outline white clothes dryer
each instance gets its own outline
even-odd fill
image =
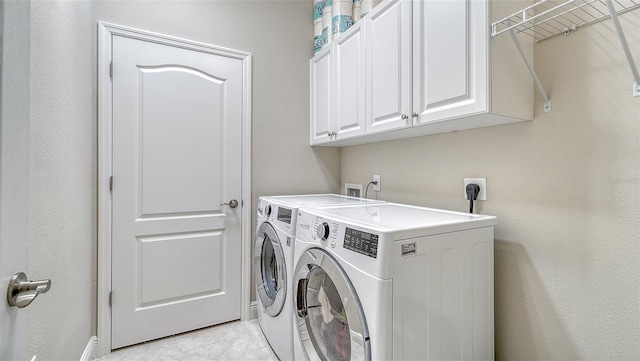
[[[391,203],[376,205],[333,207],[313,209],[301,208],[298,212],[295,248],[294,293],[294,359],[301,360],[345,361],[350,360],[494,360],[493,258],[495,217],[446,211]]]
[[[320,206],[356,204],[379,204],[383,202],[332,194],[313,194],[303,195],[260,197],[258,202],[257,213],[257,225],[254,252],[254,276],[256,284],[257,308],[259,323],[266,338],[280,360],[293,360],[292,332],[293,316],[291,279],[293,272],[293,248],[295,236],[297,211],[299,207],[304,206],[311,207]]]

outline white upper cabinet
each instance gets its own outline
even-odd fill
[[[348,32],[335,38],[332,44],[312,58],[310,63],[311,79],[311,145],[316,145],[338,141],[365,134],[365,97],[366,83],[365,22],[357,22]]]
[[[334,121],[327,126],[316,124],[321,118],[314,112],[317,104],[327,100],[314,98],[319,80],[314,78],[314,66],[326,55],[325,50],[312,59],[312,145],[346,146],[489,126],[533,119],[533,81],[517,49],[506,37],[490,39],[491,19],[499,19],[518,10],[527,1],[499,0],[384,0],[363,19],[356,23],[357,29],[350,29],[335,40],[331,52],[347,43],[352,35],[366,36],[364,48],[347,55],[344,48],[341,56],[333,55],[334,65],[345,70],[335,70],[332,88],[334,93],[333,104],[337,102],[335,94],[340,94],[340,101],[357,101],[360,108],[361,85],[366,88],[364,104],[366,110],[364,120],[354,114],[353,105],[343,104],[330,115]],[[362,68],[354,69],[354,56],[360,59],[363,53],[367,55],[361,65],[366,63],[366,78],[354,85],[354,74],[361,72]],[[355,131],[348,137],[326,136],[341,129],[334,123],[349,124]],[[525,52],[532,57],[534,43],[529,39],[521,39]],[[322,142],[314,141],[314,136],[324,135]]]
[[[411,33],[411,2],[403,0],[390,0],[380,4],[366,17],[367,27],[367,117],[366,121],[368,134],[402,128],[411,126]]]
[[[365,133],[365,99],[366,81],[365,26],[365,22],[357,22],[349,32],[335,38],[333,47],[335,66],[334,65],[333,90],[334,117],[333,129],[334,135],[333,140],[341,140]]]
[[[417,115],[414,120],[414,124],[420,124],[463,116],[484,111],[487,105],[487,42],[489,38],[487,21],[475,21],[475,19],[487,19],[487,3],[483,1],[450,0],[446,1],[414,1],[413,6],[413,66],[414,73],[413,92],[413,108]]]
[[[311,127],[311,145],[329,142],[332,137],[330,128],[332,127],[332,104],[331,97],[333,93],[331,88],[332,82],[332,56],[331,47],[316,55],[310,62],[310,86],[311,84],[310,95]]]

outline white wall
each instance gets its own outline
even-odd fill
[[[631,95],[632,78],[610,20],[580,30],[568,37],[557,37],[537,44],[535,50],[536,68],[553,102],[553,112],[543,113],[540,98],[535,102],[536,119],[529,122],[346,148],[342,150],[342,182],[366,184],[374,173],[382,176],[380,199],[465,211],[468,205],[463,196],[463,177],[487,177],[488,201],[478,203],[478,212],[498,216],[499,224],[496,229],[495,272],[496,358],[501,360],[636,359],[640,356],[640,190],[640,99]],[[622,23],[637,62],[640,66],[640,14],[636,11],[623,16]]]
[[[32,111],[31,179],[29,273],[42,277],[50,277],[53,282],[51,291],[30,310],[29,336],[30,352],[45,360],[78,360],[91,335],[96,334],[96,176],[97,122],[96,85],[97,21],[104,21],[250,52],[253,58],[253,82],[252,199],[244,201],[252,205],[254,215],[257,196],[270,194],[338,192],[340,177],[340,149],[312,149],[308,146],[309,122],[309,95],[308,61],[312,53],[311,2],[301,1],[76,1],[70,2],[36,1],[32,3],[31,91]]]
[[[90,337],[95,334],[96,320],[95,290],[96,267],[96,160],[95,60],[96,52],[92,42],[96,27],[92,20],[92,4],[87,1],[57,2],[49,1],[33,1],[31,16],[31,85],[30,210],[30,237],[28,246],[29,268],[27,275],[33,279],[48,278],[52,280],[51,290],[29,306],[28,348],[30,354],[36,354],[39,360],[78,360]]]
[[[30,110],[29,93],[29,30],[30,3],[16,2],[0,2],[0,168],[0,299],[0,360],[27,359],[26,347],[27,319],[28,313],[21,309],[9,306],[3,292],[6,292],[10,277],[16,273],[26,271],[28,228],[28,186],[27,182],[29,169],[29,114]]]

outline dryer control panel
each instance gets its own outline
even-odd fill
[[[319,216],[312,216],[299,212],[297,227],[297,236],[303,240],[315,242],[333,249],[343,249],[376,259],[378,255],[379,235],[365,231]]]
[[[316,214],[316,210],[300,209],[297,213],[296,245],[294,250],[296,254],[303,253],[305,248],[312,247],[322,248],[329,251],[331,255],[369,274],[386,279],[390,277],[390,270],[391,264],[389,260],[393,243],[388,234],[369,228],[360,225],[355,222],[349,222],[323,215]]]
[[[378,235],[347,227],[346,226],[343,245],[344,248],[373,258],[377,258],[378,246]]]

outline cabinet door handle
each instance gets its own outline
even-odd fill
[[[408,119],[408,116],[406,114],[402,114],[401,117],[402,120],[404,120]]]
[[[415,117],[419,117],[419,114],[417,112],[413,112],[412,115],[412,117],[417,118]]]

